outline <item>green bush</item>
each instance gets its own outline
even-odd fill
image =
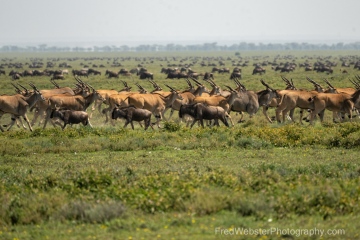
[[[62,206],[57,216],[60,219],[79,222],[80,223],[104,223],[116,218],[120,218],[124,215],[126,211],[124,206],[120,202],[112,201],[100,202],[92,203],[87,201],[81,200],[76,200]]]
[[[164,130],[170,132],[176,132],[180,130],[181,129],[181,125],[178,123],[166,121],[164,123]]]

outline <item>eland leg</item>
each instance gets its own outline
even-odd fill
[[[272,121],[267,112],[268,108],[267,106],[263,106],[263,113],[267,120],[271,123],[272,123]]]

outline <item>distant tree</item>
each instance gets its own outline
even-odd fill
[[[10,49],[10,51],[14,52],[18,52],[20,48],[17,46],[11,46]]]
[[[129,46],[125,45],[121,45],[123,46],[120,46],[120,51],[129,51],[130,50]]]
[[[166,51],[174,51],[175,49],[175,45],[173,44],[167,44],[166,47]]]
[[[56,52],[58,51],[58,48],[55,46],[53,46],[45,49],[47,50],[45,51]]]
[[[47,44],[40,44],[39,47],[39,51],[45,51],[47,46]]]
[[[86,47],[77,46],[73,48],[69,47],[62,47],[54,46],[48,47],[47,44],[41,44],[37,46],[28,46],[24,47],[11,45],[6,45],[0,46],[0,52],[59,52],[57,51],[66,52],[101,52],[136,51],[140,52],[145,51],[214,51],[232,51],[261,50],[360,50],[360,42],[347,43],[347,44],[340,42],[333,44],[312,44],[304,42],[300,43],[295,42],[283,43],[270,43],[266,44],[262,43],[254,44],[256,43],[241,42],[238,44],[233,44],[229,46],[225,45],[219,45],[215,42],[210,43],[185,45],[171,43],[166,45],[152,44],[153,45],[143,44],[138,46],[130,47],[126,45],[117,46],[113,45]]]
[[[248,49],[251,50],[257,50],[256,47],[257,46],[253,43],[249,43],[248,45]]]

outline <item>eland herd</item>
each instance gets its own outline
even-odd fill
[[[307,77],[308,81],[314,86],[314,90],[297,89],[294,85],[293,81],[281,76],[286,86],[281,90],[270,87],[264,80],[260,80],[265,89],[260,91],[247,90],[238,78],[232,79],[237,87],[226,86],[227,89],[223,89],[211,78],[204,79],[213,89],[207,89],[205,85],[195,78],[191,77],[185,78],[188,85],[187,89],[180,91],[166,84],[168,91],[163,90],[154,80],[148,79],[155,89],[149,92],[136,82],[139,91],[131,91],[132,87],[122,80],[124,88],[118,91],[114,90],[96,89],[75,75],[75,88],[61,87],[53,80],[51,81],[55,88],[39,90],[34,84],[30,82],[31,90],[20,84],[12,83],[17,95],[0,95],[0,117],[5,114],[11,114],[11,123],[0,126],[1,131],[5,131],[4,126],[9,130],[15,123],[19,126],[19,121],[26,130],[26,126],[22,122],[23,118],[31,131],[37,121],[44,129],[49,121],[55,126],[59,125],[64,129],[67,124],[76,124],[80,123],[91,126],[90,119],[96,107],[105,118],[105,123],[110,122],[113,126],[115,119],[120,118],[125,120],[125,128],[129,123],[134,130],[133,121],[145,123],[145,130],[149,127],[153,128],[155,124],[160,128],[160,120],[171,120],[174,112],[178,111],[179,120],[193,127],[197,121],[204,127],[203,120],[213,120],[207,124],[219,126],[219,119],[225,126],[229,126],[228,119],[233,127],[235,125],[229,113],[234,112],[241,114],[239,122],[243,122],[243,113],[249,114],[250,118],[254,116],[261,106],[267,120],[272,124],[273,120],[269,117],[267,110],[272,107],[276,109],[276,121],[280,123],[286,121],[286,117],[294,122],[294,110],[300,107],[300,123],[305,119],[312,124],[317,115],[323,122],[325,110],[333,111],[333,121],[344,121],[346,114],[351,122],[353,111],[360,109],[360,76],[356,76],[356,80],[350,80],[354,88],[336,88],[326,79],[324,80],[328,87],[324,88],[318,83]],[[31,123],[26,115],[28,111],[33,111],[34,115]],[[303,118],[303,110],[310,112],[309,116]],[[165,113],[170,110],[169,118],[165,119]],[[92,112],[88,115],[87,110],[92,105]],[[156,118],[156,122],[151,123],[151,116]]]

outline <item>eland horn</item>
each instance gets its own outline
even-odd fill
[[[196,84],[201,86],[204,85],[199,82],[199,81],[192,77],[190,77]]]
[[[31,82],[29,84],[35,91],[39,91],[35,85]]]
[[[234,92],[235,90],[229,86],[228,85],[224,85],[231,91]]]
[[[164,85],[166,86],[172,91],[177,91],[175,89],[170,86],[166,84]]]
[[[335,89],[327,79],[324,79],[325,82],[330,88]]]
[[[21,91],[15,84],[11,83],[15,89],[17,91],[15,92],[21,93]]]
[[[272,88],[266,83],[264,83],[266,82],[262,79],[260,80],[263,85],[267,88],[273,91],[275,90]]]

